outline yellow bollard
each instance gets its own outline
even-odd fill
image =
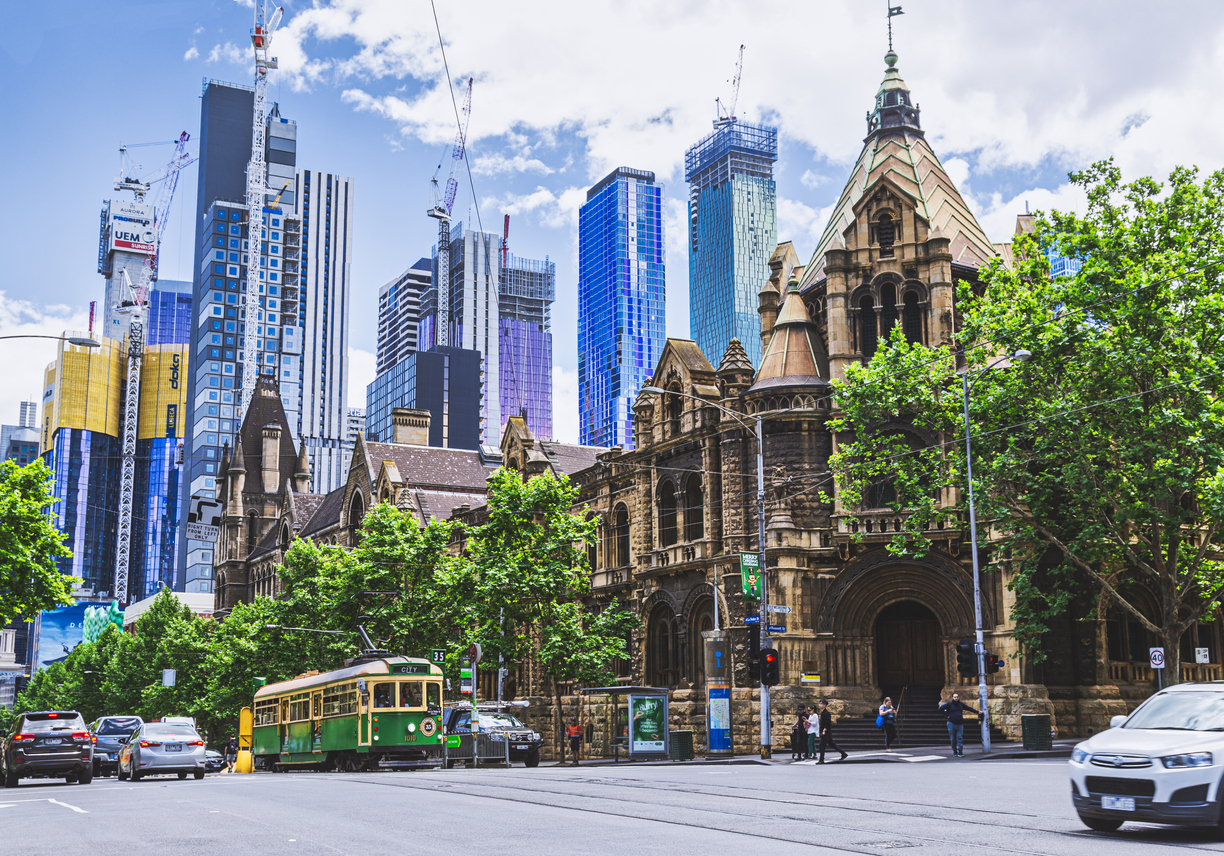
[[[253,773],[253,764],[252,746],[253,740],[253,719],[251,707],[243,707],[240,712],[238,741],[239,747],[235,768],[235,773]]]

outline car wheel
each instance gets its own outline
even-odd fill
[[[533,768],[538,766],[540,761],[540,754],[538,749],[530,751],[524,761],[526,767]]]
[[[130,774],[131,781],[136,782],[140,781],[142,774],[136,770],[132,770]]]
[[[5,775],[4,780],[4,786],[7,788],[14,788],[18,787],[19,778],[16,773],[12,771],[8,771]]]
[[[1094,817],[1080,814],[1080,819],[1086,826],[1095,831],[1104,832],[1113,832],[1119,829],[1123,822],[1122,820],[1118,819]]]
[[[187,776],[187,772],[178,772],[177,776],[179,780],[185,780]]]
[[[75,784],[78,780],[78,774],[70,774],[65,776],[65,782],[68,784]]]
[[[193,774],[194,779],[198,780],[202,780],[205,776],[205,771],[195,771]]]
[[[127,781],[128,775],[123,769],[120,764],[116,769],[116,775],[118,782]]]
[[[94,776],[93,770],[91,768],[87,768],[78,775],[78,784],[87,785],[91,783]]]

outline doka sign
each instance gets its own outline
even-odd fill
[[[126,200],[111,200],[109,228],[110,232],[109,249],[150,255],[156,252],[156,237],[153,206]]]

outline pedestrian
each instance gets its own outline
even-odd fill
[[[578,765],[582,734],[577,717],[571,717],[567,732],[571,753],[573,757],[573,764]]]
[[[830,748],[839,752],[841,756],[838,760],[844,761],[849,755],[834,742],[832,732],[832,719],[827,707],[827,701],[823,700],[818,701],[819,711],[817,718],[819,731],[819,764],[823,764],[826,748]]]
[[[809,708],[806,729],[806,758],[812,759],[816,757],[817,751],[817,745],[819,738],[819,715],[815,708]]]
[[[954,692],[950,701],[939,706],[939,710],[946,718],[951,746],[955,757],[963,757],[964,712],[968,711],[981,716],[981,712],[960,701],[959,693]]]
[[[235,768],[239,746],[236,736],[232,736],[224,745],[223,750],[224,761],[227,768],[227,772],[231,773],[235,772]]]
[[[796,720],[792,727],[790,736],[793,762],[804,757],[807,743],[806,724],[806,712],[804,707],[800,706],[796,713]]]
[[[896,711],[891,702],[891,698],[886,696],[878,709],[877,726],[883,730],[886,744],[886,752],[891,752],[891,743],[896,740]]]

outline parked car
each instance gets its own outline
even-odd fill
[[[24,714],[16,730],[4,740],[1,770],[6,788],[16,788],[21,778],[64,778],[67,783],[90,784],[93,776],[93,749],[91,736],[80,714],[75,711],[43,711]]]
[[[91,734],[94,749],[93,756],[93,775],[98,776],[113,775],[117,768],[118,756],[123,747],[122,738],[130,736],[144,721],[138,716],[106,716],[96,720],[87,727]]]
[[[1152,696],[1128,716],[1114,716],[1109,729],[1075,746],[1069,764],[1074,806],[1083,823],[1095,831],[1115,831],[1127,820],[1191,826],[1223,826],[1221,784],[1224,765],[1224,683],[1175,685]]]
[[[210,773],[215,773],[220,772],[225,766],[224,756],[219,752],[211,749],[205,749],[205,761],[206,771]]]
[[[509,741],[509,757],[511,763],[522,762],[528,767],[537,767],[540,759],[540,748],[543,742],[541,735],[510,714],[493,706],[478,705],[475,718],[477,731],[489,733],[496,739],[500,738]],[[472,729],[472,710],[470,705],[451,707],[447,712],[445,734],[470,733]]]
[[[176,774],[183,780],[190,773],[197,779],[203,779],[206,772],[205,751],[204,741],[193,727],[187,725],[152,722],[143,724],[128,738],[122,738],[125,742],[118,759],[117,777],[121,781],[127,780],[138,781],[147,775]]]

